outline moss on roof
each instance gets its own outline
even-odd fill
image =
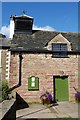
[[[24,50],[37,49],[44,50],[48,43],[50,41],[57,35],[61,33],[68,41],[72,43],[72,49],[75,50],[73,51],[78,50],[79,46],[79,44],[78,33],[64,32],[57,32],[47,31],[37,30],[33,30],[31,35],[29,34],[14,34],[14,37],[11,42],[11,49],[15,49],[22,48]]]

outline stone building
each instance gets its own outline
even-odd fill
[[[10,48],[10,43],[9,39],[6,39],[6,36],[5,36],[1,34],[0,35],[0,80],[6,80],[4,79],[9,80],[9,74],[8,76],[9,72],[8,68],[9,58],[9,53],[8,49]]]
[[[78,80],[78,60],[80,56],[79,55],[78,43],[79,43],[78,35],[77,33],[65,32],[66,33],[61,32],[57,32],[37,30],[33,30],[32,28],[33,22],[33,18],[24,14],[21,16],[11,16],[11,25],[10,23],[11,29],[11,42],[9,51],[9,55],[10,55],[8,64],[9,78],[9,82],[10,90],[12,90],[16,92],[23,98],[28,102],[40,102],[40,95],[46,91],[47,90],[52,94],[54,101],[58,100],[59,101],[67,100],[72,101],[74,101],[75,97],[74,98],[75,92],[74,87],[78,89],[79,87]]]

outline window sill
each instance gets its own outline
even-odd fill
[[[66,56],[63,57],[51,56],[53,58],[71,58],[67,56],[65,57]]]

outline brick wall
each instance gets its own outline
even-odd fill
[[[44,55],[46,54],[23,54],[22,67],[22,77],[21,86],[14,91],[17,91],[27,102],[34,101],[32,102],[40,101],[40,98],[39,98],[41,94],[42,93],[46,90],[47,90],[53,94],[54,93],[53,88],[53,76],[57,75],[64,76],[68,76],[69,92],[69,100],[72,101],[74,100],[74,97],[75,91],[73,87],[76,86],[74,87],[78,88],[78,57],[74,55],[72,57],[70,54],[69,58],[52,58],[50,54]],[[14,55],[12,53],[11,57],[10,68],[10,87],[11,87],[18,83],[19,75],[19,56],[18,54]],[[40,77],[39,78],[39,91],[28,91],[28,78],[32,76]]]

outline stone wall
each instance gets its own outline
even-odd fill
[[[5,80],[6,78],[6,50],[2,50],[1,55],[1,62],[2,74],[2,80]]]
[[[9,82],[9,86],[12,87],[16,85],[17,83],[18,85],[19,75],[19,59],[18,55],[11,55],[10,60],[10,71]]]
[[[52,93],[52,95],[54,94],[53,87],[53,76],[58,76],[56,75],[63,76],[68,76],[69,95],[69,100],[72,101],[74,100],[74,97],[75,91],[73,87],[79,88],[78,87],[78,56],[74,55],[69,55],[68,58],[52,58],[52,55],[50,54],[22,54],[23,57],[22,62],[22,77],[21,86],[14,91],[16,91],[28,102],[32,102],[30,101],[36,102],[40,102],[40,98],[39,98],[41,94],[42,93],[46,90],[47,90]],[[11,57],[10,68],[10,87],[11,87],[17,84],[19,79],[19,55],[17,54],[13,55],[12,53]],[[28,88],[28,78],[32,76],[40,77],[39,78],[39,91],[29,91]]]

